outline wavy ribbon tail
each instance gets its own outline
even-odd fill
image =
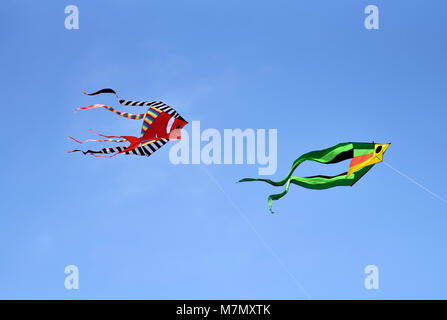
[[[276,182],[269,179],[261,179],[249,178],[245,178],[238,181],[239,182],[243,182],[260,181],[265,182],[270,184],[274,186],[280,186],[284,185],[287,181],[288,180],[284,181],[283,180]]]
[[[118,142],[116,143],[125,142],[130,142],[130,145],[122,150],[119,151],[108,157],[113,157],[118,154],[125,153],[133,150],[139,146],[141,142],[141,139],[136,137],[130,136],[109,136],[94,132],[92,129],[89,129],[91,132],[99,136],[104,137],[109,139],[96,140],[90,139],[89,139],[83,142],[79,141],[76,139],[72,137],[67,137],[81,144],[92,141],[93,142]],[[85,154],[90,154],[95,155],[90,150],[86,152],[82,152]],[[97,157],[105,157],[107,156],[94,155]],[[77,151],[81,151],[79,150],[73,150],[72,152]],[[116,139],[116,138],[120,138],[121,139]]]
[[[95,134],[99,136],[105,137],[108,138],[123,138],[123,136],[109,136],[100,134],[95,132],[91,129],[88,130]]]
[[[287,183],[287,184],[284,191],[282,193],[269,195],[268,200],[268,206],[271,213],[273,214],[276,213],[272,210],[272,206],[273,200],[278,200],[288,193],[290,183],[290,179]]]
[[[68,138],[72,139],[73,140],[78,143],[83,144],[87,143],[88,142],[114,142],[118,143],[127,142],[127,140],[125,139],[104,139],[100,140],[92,139],[88,139],[82,142],[70,136]]]
[[[107,107],[107,106],[100,104],[93,104],[95,105],[90,105],[85,107],[81,107],[74,109],[74,112],[77,112],[79,110],[85,110],[99,108]]]
[[[104,158],[111,157],[113,156],[107,156],[97,155],[94,153],[101,153],[101,151],[91,151],[93,150],[84,151],[77,149],[73,150],[67,152],[69,153],[77,152],[81,152],[85,155],[89,154],[95,157],[100,157]]]
[[[80,141],[70,136],[67,137],[81,144],[85,144],[87,142],[114,142],[119,143],[129,141],[122,136],[108,136],[100,134],[95,132],[91,129],[88,130],[95,134],[102,137],[109,138],[107,139],[103,139],[99,140],[93,139],[88,139],[83,142]],[[114,139],[112,138],[123,138],[121,139]]]
[[[86,142],[82,142],[70,136],[68,136],[68,138],[73,140],[78,143],[83,144]]]
[[[136,105],[132,103],[139,103],[142,101],[131,101],[123,99],[120,98],[116,92],[116,91],[110,88],[104,88],[106,89],[101,89],[97,91],[92,93],[88,93],[84,91],[81,91],[85,94],[91,96],[97,95],[105,93],[110,93],[115,95],[118,100],[120,104],[125,105],[131,104],[134,105]]]
[[[114,90],[110,88],[105,88],[107,89],[102,89],[92,93],[88,93],[83,90],[82,92],[87,95],[92,96],[104,93],[110,93],[115,94],[118,99],[119,99],[118,95],[117,94]]]

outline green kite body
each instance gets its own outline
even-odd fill
[[[340,186],[352,186],[372,168],[374,164],[382,161],[382,157],[389,144],[361,143],[350,142],[346,143],[341,143],[327,149],[312,151],[302,155],[295,160],[289,173],[284,179],[276,182],[269,179],[262,179],[244,178],[238,182],[259,181],[263,181],[275,186],[282,186],[286,184],[285,190],[281,193],[277,194],[273,194],[268,197],[268,204],[269,208],[272,213],[272,201],[280,199],[288,192],[290,183],[295,184],[310,189],[316,189],[320,190]],[[326,176],[320,175],[308,177],[302,177],[292,176],[295,169],[302,163],[307,160],[314,161],[326,164],[337,163],[348,159],[352,159],[350,166],[348,171],[336,176]]]

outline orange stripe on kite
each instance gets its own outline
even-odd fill
[[[352,158],[351,162],[349,166],[350,168],[355,166],[368,160],[374,156],[374,153],[370,153],[370,154],[363,155]]]

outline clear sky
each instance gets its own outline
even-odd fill
[[[447,48],[445,37],[447,4],[444,0],[418,1],[343,0],[339,1],[196,1],[37,1],[3,0],[0,8],[2,134],[3,138],[0,228],[0,298],[88,298],[206,299],[447,298],[446,253],[447,204],[380,162],[354,186],[317,191],[291,186],[287,196],[274,203],[275,215],[268,213],[267,195],[283,190],[263,183],[235,184],[242,177],[256,177],[258,165],[172,165],[168,159],[172,142],[150,157],[118,156],[108,160],[66,152],[78,146],[66,136],[82,139],[92,138],[88,128],[107,134],[137,135],[142,123],[118,117],[104,109],[73,113],[74,108],[101,102],[135,114],[142,110],[119,106],[113,95],[86,97],[80,92],[114,87],[124,99],[165,101],[189,121],[200,120],[202,128],[278,129],[278,170],[271,178],[279,180],[287,174],[294,159],[306,152],[349,141],[393,143],[384,156],[385,161],[441,197],[446,198],[445,148]],[[336,174],[346,171],[347,162],[334,165],[305,163],[296,170],[295,175]],[[64,289],[64,267],[71,264],[79,267],[79,290]],[[379,30],[364,29],[365,7],[371,3],[379,6]],[[364,289],[364,267],[375,264],[379,269],[379,290]],[[79,7],[79,30],[66,30],[64,8],[71,3]],[[100,144],[90,143],[86,148],[101,148]]]

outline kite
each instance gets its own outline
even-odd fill
[[[269,209],[273,214],[272,207],[272,201],[282,198],[288,191],[290,183],[292,183],[310,189],[326,189],[338,186],[352,186],[370,170],[375,164],[383,161],[383,155],[390,144],[361,143],[350,142],[346,143],[341,143],[329,148],[305,153],[295,160],[289,173],[285,178],[277,182],[267,179],[262,179],[244,178],[238,182],[259,181],[263,181],[275,186],[282,186],[286,184],[285,190],[281,193],[277,194],[273,194],[268,197],[268,203]],[[327,176],[321,175],[306,177],[302,177],[292,176],[295,169],[303,162],[307,160],[314,161],[326,164],[337,163],[348,159],[352,159],[350,163],[348,171],[336,176]]]
[[[90,131],[98,135],[108,139],[95,140],[91,139],[81,142],[72,137],[68,138],[82,144],[86,142],[113,142],[120,143],[129,142],[130,146],[121,146],[108,148],[104,148],[98,151],[86,150],[88,151],[77,150],[73,150],[69,152],[76,152],[80,151],[84,154],[90,154],[96,157],[112,157],[118,154],[146,156],[148,157],[163,146],[170,140],[181,139],[181,130],[188,122],[183,119],[173,108],[160,101],[135,101],[120,99],[116,92],[112,89],[102,89],[92,93],[87,93],[83,91],[84,94],[92,96],[104,93],[114,93],[121,105],[130,106],[149,107],[145,113],[139,114],[133,114],[125,112],[121,112],[109,106],[101,104],[95,104],[88,106],[75,109],[75,113],[78,110],[85,110],[99,108],[104,108],[122,117],[135,120],[143,120],[140,137],[128,136],[109,136],[96,133],[90,129]],[[110,156],[104,156],[101,154],[113,154]]]

